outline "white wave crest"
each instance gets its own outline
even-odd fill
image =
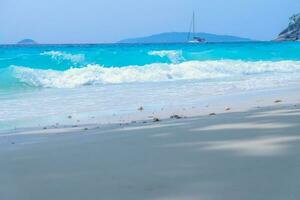
[[[162,58],[165,57],[166,57],[173,63],[178,63],[182,61],[184,61],[184,57],[182,55],[182,51],[178,50],[162,50],[160,51],[152,51],[148,52],[148,55],[154,56],[158,56]]]
[[[49,56],[53,59],[60,62],[65,60],[70,61],[75,64],[81,63],[85,60],[85,56],[82,54],[73,54],[64,52],[56,51],[47,51],[42,53],[39,55],[45,56]]]
[[[178,64],[165,64],[159,63],[142,66],[130,66],[118,68],[116,67],[108,68],[97,65],[88,65],[82,68],[72,68],[66,71],[44,70],[35,69],[24,67],[12,66],[14,75],[20,81],[33,86],[42,87],[65,88],[72,88],[83,85],[106,84],[141,82],[153,82],[177,80],[190,80],[194,79],[199,80],[205,80],[209,79],[217,81],[227,77],[226,80],[230,81],[238,79],[243,80],[247,80],[256,78],[262,76],[266,77],[266,81],[271,80],[282,79],[283,75],[288,75],[286,77],[300,76],[300,61],[283,61],[273,62],[269,61],[249,62],[228,60],[226,61],[195,61],[185,62]]]

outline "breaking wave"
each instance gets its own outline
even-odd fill
[[[148,52],[148,55],[154,56],[158,56],[162,58],[165,57],[166,57],[173,63],[178,63],[184,61],[184,58],[182,54],[182,51],[178,50],[163,50],[159,51],[152,51]]]
[[[39,55],[45,56],[49,56],[54,60],[59,61],[57,62],[64,61],[70,61],[74,64],[78,64],[83,62],[85,60],[85,56],[82,54],[74,54],[58,51],[47,51],[42,53]]]
[[[113,67],[109,68],[94,64],[88,65],[82,68],[72,68],[65,71],[47,70],[35,69],[19,66],[12,66],[11,69],[13,76],[21,82],[34,87],[59,88],[72,88],[85,85],[110,84],[122,83],[145,82],[155,82],[181,80],[212,80],[217,81],[226,79],[228,81],[237,79],[246,80],[262,76],[266,77],[266,81],[280,79],[287,77],[292,78],[295,74],[299,79],[300,75],[300,61],[283,61],[273,62],[269,61],[249,62],[241,61],[225,60],[223,61],[192,61],[175,64],[171,64],[157,63],[141,66]]]

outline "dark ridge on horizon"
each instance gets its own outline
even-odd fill
[[[183,43],[187,42],[189,33],[187,32],[167,32],[165,33],[155,34],[153,35],[142,37],[133,38],[125,39],[119,41],[116,43],[138,43],[142,44],[149,43]],[[205,39],[207,43],[208,42],[245,42],[256,41],[251,39],[228,35],[221,35],[206,33],[200,32],[195,34],[196,37],[200,37]]]
[[[16,44],[21,45],[34,45],[39,44],[37,42],[31,39],[24,39],[20,41]]]

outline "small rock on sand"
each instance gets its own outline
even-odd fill
[[[230,107],[226,107],[225,110],[226,111],[230,111],[232,109]]]
[[[180,116],[175,114],[175,115],[170,116],[171,119],[181,119],[183,117]]]
[[[283,101],[281,100],[275,100],[274,103],[281,103]]]
[[[217,115],[215,114],[217,113],[211,113],[208,115],[213,116]]]
[[[87,129],[89,128],[84,128],[85,131],[89,130]]]
[[[69,114],[68,119],[72,119],[72,116],[70,115]]]
[[[143,111],[144,110],[143,106],[142,106],[138,108],[139,111]]]
[[[153,122],[159,122],[160,120],[160,119],[155,117],[154,119],[153,117]]]

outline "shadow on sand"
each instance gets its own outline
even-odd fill
[[[226,199],[235,200],[300,200],[300,105],[279,105],[275,106],[254,109],[247,112],[230,112],[216,115],[174,120],[165,120],[157,123],[118,125],[96,128],[86,131],[79,131],[75,134],[24,135],[18,144],[13,147],[2,147],[0,153],[0,199],[20,199],[24,200],[47,199],[140,199],[147,199],[162,200],[167,199],[202,200],[222,200]],[[35,138],[39,142],[28,145],[26,137]],[[10,142],[9,137],[21,137],[12,135],[5,139]]]

